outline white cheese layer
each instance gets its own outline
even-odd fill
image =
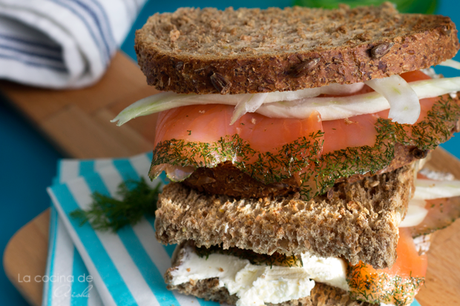
[[[309,295],[316,281],[348,290],[346,279],[346,266],[342,260],[335,258],[322,258],[309,254],[302,254],[303,267],[289,267],[258,265],[253,265],[247,260],[233,256],[213,253],[206,258],[199,257],[190,247],[186,247],[186,254],[177,270],[172,272],[172,285],[177,285],[188,282],[218,277],[220,285],[228,290],[231,295],[235,294],[239,299],[236,306],[259,306],[268,303],[280,303],[285,301],[298,299]]]
[[[346,265],[344,261],[340,259],[332,257],[321,257],[313,255],[309,253],[304,253],[300,256],[302,257],[303,267],[310,275],[310,278],[316,281],[340,288],[346,291],[350,290],[346,279]]]

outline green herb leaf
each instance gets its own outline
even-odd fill
[[[388,0],[296,0],[292,3],[297,6],[314,7],[319,7],[326,8],[330,9],[337,8],[339,3],[343,3],[349,5],[350,7],[374,5],[379,5]],[[434,14],[437,4],[438,0],[392,0],[391,2],[395,4],[399,12],[406,13],[417,13]]]
[[[161,185],[159,182],[154,189],[148,185],[144,178],[138,181],[132,180],[121,183],[118,187],[117,194],[122,200],[118,200],[100,193],[96,192],[92,195],[93,201],[90,206],[89,210],[83,210],[79,209],[71,212],[70,217],[80,220],[80,227],[88,222],[97,230],[107,231],[110,230],[115,232],[127,225],[133,225],[140,221],[143,216],[155,216],[156,204]]]
[[[425,281],[425,277],[413,277],[411,273],[408,277],[402,277],[397,275],[393,276],[381,271],[377,270],[374,272],[369,270],[369,265],[365,264],[360,261],[357,265],[352,266],[348,266],[347,273],[347,281],[350,288],[349,294],[352,299],[367,302],[371,304],[378,304],[382,303],[389,304],[393,304],[396,306],[402,306],[406,305],[413,300],[414,296],[418,291],[420,287],[424,285]]]
[[[195,250],[197,255],[202,258],[205,257],[207,261],[210,254],[214,253],[232,256],[242,259],[247,259],[251,264],[258,265],[276,266],[293,267],[302,267],[303,265],[302,260],[300,256],[292,255],[291,256],[283,254],[276,252],[271,255],[263,254],[256,253],[250,250],[241,249],[234,247],[225,250],[220,246],[214,245],[209,248],[203,247],[196,247]]]

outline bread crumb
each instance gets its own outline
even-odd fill
[[[335,30],[343,34],[347,34],[347,31],[348,33],[346,26],[344,25],[342,25]]]
[[[251,42],[250,41],[252,40],[251,36],[243,35],[241,35],[240,38],[240,40],[247,41]]]
[[[245,22],[245,26],[246,25],[250,27],[254,27],[255,25],[255,21],[253,20],[249,20]]]
[[[211,28],[216,30],[219,29],[219,22],[216,20],[212,19],[211,21],[210,19],[210,24]]]
[[[375,182],[371,182],[370,185],[371,187],[375,187],[379,185],[380,182],[378,181],[373,181]]]
[[[169,35],[171,42],[173,42],[177,40],[180,36],[180,34],[181,34],[179,30],[175,29],[174,29],[170,31]]]

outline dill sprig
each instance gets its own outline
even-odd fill
[[[241,259],[247,259],[251,264],[258,265],[276,266],[293,267],[302,267],[303,265],[302,261],[300,256],[291,255],[291,256],[283,254],[276,252],[271,255],[266,254],[262,254],[256,253],[250,250],[241,249],[234,247],[229,248],[224,250],[221,246],[215,245],[208,248],[204,247],[196,247],[196,254],[200,257],[208,259],[210,254],[215,253],[237,257]]]
[[[88,210],[78,209],[70,213],[71,218],[80,219],[80,227],[88,222],[97,230],[107,231],[110,230],[114,232],[128,225],[133,225],[140,221],[143,216],[155,216],[156,204],[161,185],[160,182],[153,188],[148,185],[143,177],[139,180],[130,180],[122,183],[118,186],[117,193],[119,200],[103,194],[96,192],[92,194],[93,201]]]
[[[350,297],[355,300],[359,300],[373,304],[381,304],[379,303],[393,304],[396,306],[401,306],[406,305],[413,300],[415,295],[424,283],[426,278],[422,277],[415,277],[411,274],[407,277],[403,277],[396,275],[390,275],[385,272],[377,270],[372,271],[372,267],[360,261],[357,265],[352,266],[348,266],[347,277],[347,281],[350,288]]]

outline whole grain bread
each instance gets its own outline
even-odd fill
[[[237,295],[231,295],[225,287],[220,287],[218,278],[205,279],[205,280],[192,281],[175,286],[171,284],[172,277],[171,273],[175,270],[180,263],[184,255],[184,250],[182,246],[178,246],[175,251],[175,255],[172,259],[172,267],[168,269],[165,275],[165,279],[168,289],[173,290],[177,290],[181,293],[195,296],[201,298],[231,305],[236,305]],[[276,304],[268,304],[266,305],[289,306],[370,306],[374,304],[352,300],[347,292],[341,289],[321,283],[316,283],[309,296],[299,299]]]
[[[335,10],[296,7],[283,9],[271,8],[266,10],[254,9],[227,9],[223,11],[211,8],[202,9],[182,8],[173,13],[156,14],[151,17],[141,30],[136,31],[135,47],[139,64],[147,78],[147,82],[160,90],[182,93],[212,93],[231,94],[296,90],[322,86],[332,83],[349,84],[430,67],[454,56],[460,48],[454,23],[447,17],[433,15],[399,14],[391,3],[387,2],[380,6],[360,7],[352,9],[344,5]]]
[[[365,302],[353,300],[350,298],[348,293],[341,289],[320,283],[316,283],[309,296],[295,300],[288,301],[276,304],[267,303],[266,306],[373,306],[371,305],[378,306],[378,304],[372,304]],[[168,286],[168,289],[173,290],[177,290],[181,293],[194,296],[201,298],[231,305],[236,305],[237,297],[236,295],[231,295],[225,287],[219,287],[219,282],[217,278],[213,278],[209,279],[186,283],[176,286]]]
[[[236,247],[264,254],[282,253],[291,255],[309,251],[324,257],[342,257],[352,264],[357,264],[360,260],[377,268],[391,267],[396,259],[396,247],[398,239],[398,225],[405,215],[413,184],[414,171],[411,165],[390,172],[366,178],[353,184],[343,183],[336,184],[330,193],[306,201],[300,200],[298,194],[292,194],[285,197],[245,198],[240,199],[222,195],[208,195],[187,187],[180,183],[171,183],[164,187],[157,204],[155,226],[157,239],[164,244],[173,244],[192,239],[199,246],[222,245],[223,248]]]

